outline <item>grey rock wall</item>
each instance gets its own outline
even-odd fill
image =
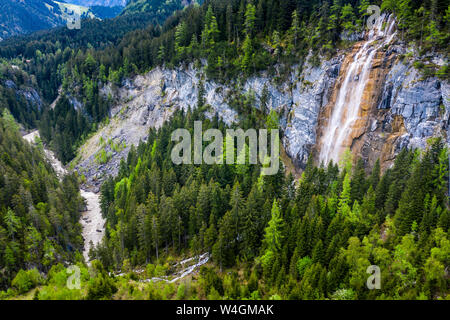
[[[397,149],[404,147],[413,148],[426,148],[428,138],[441,136],[448,141],[449,112],[450,108],[449,93],[449,83],[438,79],[434,77],[424,79],[420,71],[416,70],[411,63],[405,63],[399,60],[393,66],[386,79],[383,90],[381,101],[378,108],[388,110],[387,121],[392,121],[393,117],[398,115],[402,116],[407,133],[402,136]]]

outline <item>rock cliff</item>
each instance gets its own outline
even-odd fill
[[[354,154],[360,156],[370,165],[380,157],[384,169],[390,166],[401,148],[425,148],[429,137],[443,137],[448,143],[449,111],[449,82],[435,77],[425,77],[415,66],[414,62],[419,58],[395,38],[386,45],[376,47],[363,88],[357,119],[348,133],[345,142]],[[120,160],[126,156],[131,145],[137,145],[141,139],[145,141],[149,127],[159,127],[179,108],[186,110],[197,105],[199,82],[204,81],[206,103],[212,106],[206,115],[210,117],[217,113],[228,125],[238,120],[238,113],[229,107],[228,97],[233,85],[226,86],[206,79],[202,72],[191,65],[186,68],[165,69],[157,68],[147,73],[125,81],[118,87],[111,84],[102,87],[102,93],[113,98],[114,104],[109,123],[102,127],[82,148],[75,167],[87,176],[86,186],[97,192],[106,175],[116,174]],[[328,60],[322,59],[319,65],[313,65],[309,56],[302,66],[294,65],[287,80],[278,85],[265,73],[249,78],[242,86],[244,91],[255,95],[255,108],[260,108],[259,102],[265,86],[268,91],[268,106],[280,113],[280,126],[282,133],[282,142],[286,153],[299,169],[304,168],[309,155],[313,154],[317,161],[321,146],[320,138],[331,114],[350,62],[366,40],[361,40],[352,49],[340,51],[335,57]],[[428,59],[438,66],[449,63],[441,57],[433,56]],[[106,162],[98,163],[99,153],[106,155]]]

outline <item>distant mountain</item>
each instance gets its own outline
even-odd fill
[[[0,2],[0,39],[19,34],[27,33],[43,29],[51,28],[64,23],[61,10],[58,4],[50,0],[5,0]]]
[[[130,0],[67,0],[63,1],[65,2],[82,6],[91,7],[97,6],[108,7],[125,7]]]
[[[95,5],[90,7],[90,12],[91,12],[97,17],[101,19],[104,19],[113,18],[117,16],[122,12],[123,8],[122,6],[111,6],[113,7],[105,6],[99,6]]]
[[[175,11],[180,10],[189,5],[196,3],[202,3],[204,0],[173,0],[169,1],[165,0],[129,0],[128,4],[124,9],[121,14],[123,15],[128,14],[140,13],[144,12],[151,13],[153,16],[155,21],[159,23],[163,23],[167,17],[171,16]]]
[[[160,15],[165,17],[169,15],[173,12],[182,8],[181,4],[182,0],[167,1],[163,0],[130,0],[129,2],[121,14],[130,14],[140,12],[152,12],[156,14],[160,14]]]
[[[66,24],[69,17],[76,14],[84,18],[108,18],[116,15],[121,11],[118,8],[111,10],[113,8],[97,8],[93,10],[86,6],[82,6],[61,1],[45,0],[2,0],[0,3],[0,41],[11,36],[30,33],[35,31],[53,28],[57,26]],[[117,2],[126,0],[113,0]],[[112,2],[112,0],[104,1],[105,2]]]

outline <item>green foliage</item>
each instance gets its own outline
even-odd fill
[[[117,288],[114,281],[107,273],[100,262],[94,261],[92,262],[94,271],[96,273],[95,277],[90,280],[88,287],[88,291],[86,299],[91,300],[99,300],[110,299],[113,294],[117,292]]]
[[[76,252],[82,250],[83,242],[80,236],[81,226],[78,222],[82,205],[77,178],[71,174],[59,181],[55,173],[45,158],[42,149],[34,147],[21,138],[13,118],[5,112],[0,122],[0,265],[4,266],[0,283],[0,288],[8,288],[12,279],[14,285],[22,294],[38,283],[38,272],[45,272],[55,263],[59,261],[73,261],[76,257]],[[38,270],[22,271],[31,265],[36,266]]]
[[[203,59],[207,61],[206,76],[220,82],[226,82],[239,76],[248,77],[262,70],[268,70],[270,75],[281,80],[292,65],[300,63],[311,49],[313,53],[312,62],[320,62],[319,55],[331,55],[339,47],[342,30],[349,33],[361,31],[364,27],[369,2],[365,0],[352,1],[348,0],[336,1],[262,0],[251,2],[245,0],[205,1],[200,5],[185,6],[184,2],[179,0],[163,1],[138,0],[130,2],[120,17],[103,21],[87,20],[80,32],[73,34],[66,28],[4,41],[0,45],[0,58],[5,59],[0,68],[0,79],[13,81],[0,85],[0,109],[7,108],[18,121],[28,127],[39,127],[43,141],[52,148],[63,163],[67,163],[74,158],[76,148],[91,131],[108,116],[111,102],[99,92],[105,82],[120,86],[124,79],[149,70],[159,65],[174,66],[193,62],[198,66]],[[449,35],[450,7],[442,1],[383,0],[382,9],[396,14],[401,36],[405,41],[415,43],[423,52],[445,50]],[[448,79],[448,66],[438,67],[425,65],[423,69],[425,77],[436,75],[442,79]],[[43,97],[42,101],[31,100],[22,95],[17,96],[18,90],[29,91],[30,87]],[[57,98],[60,86],[65,97],[52,110],[48,105]],[[75,99],[84,105],[80,108]]]
[[[356,27],[356,22],[355,24],[356,19],[352,5],[349,3],[342,7],[342,11],[340,19],[342,20],[341,25],[344,30],[352,32],[355,31]]]
[[[297,267],[298,273],[300,278],[302,278],[307,268],[308,269],[313,263],[313,261],[308,257],[304,257],[297,262]]]
[[[105,149],[101,149],[96,155],[95,157],[95,161],[99,164],[104,164],[108,163],[112,156],[112,152],[107,152]],[[118,150],[118,148],[116,148],[112,150]]]
[[[268,226],[265,230],[264,242],[267,251],[273,252],[277,252],[281,249],[282,233],[284,225],[283,219],[280,215],[280,209],[276,200],[274,200],[271,213],[272,217],[268,224]]]
[[[258,166],[251,166],[245,170],[232,166],[175,166],[163,159],[172,148],[168,133],[174,128],[184,127],[190,129],[199,112],[189,110],[186,114],[179,112],[158,131],[151,130],[146,144],[133,153],[124,166],[128,168],[112,181],[113,193],[102,191],[102,197],[108,199],[103,207],[109,226],[105,242],[94,254],[109,268],[120,268],[124,259],[135,265],[147,265],[148,277],[161,277],[170,273],[170,268],[155,267],[147,261],[156,263],[169,255],[162,248],[168,248],[169,252],[211,253],[212,264],[202,269],[198,282],[199,298],[269,298],[276,294],[283,298],[306,299],[346,299],[405,298],[418,297],[432,299],[435,295],[446,296],[444,287],[449,283],[444,275],[448,237],[448,200],[446,196],[448,176],[447,151],[440,139],[431,140],[428,149],[421,154],[405,150],[398,156],[394,166],[382,174],[378,161],[368,176],[363,162],[359,161],[354,165],[350,154],[346,155],[341,172],[336,164],[318,168],[309,162],[296,189],[289,192],[290,179],[260,178]],[[367,267],[374,264],[381,268],[383,283],[381,291],[371,291],[366,289]],[[187,298],[187,288],[180,287],[151,293],[157,297]],[[253,271],[240,275],[232,275],[235,268]],[[207,130],[216,120],[204,122],[203,130]],[[248,283],[238,290],[236,284]],[[218,127],[225,128],[219,121]]]
[[[178,288],[177,291],[177,300],[183,300],[186,296],[186,285],[183,283],[181,283]]]
[[[32,269],[27,271],[21,270],[20,270],[12,281],[11,286],[17,290],[19,294],[23,294],[27,292],[38,285],[43,281],[42,277],[39,273],[37,269]]]
[[[447,80],[447,82],[450,78],[450,69],[448,65],[449,64],[446,64],[439,68],[437,72],[436,71],[436,76],[441,79],[443,80]]]

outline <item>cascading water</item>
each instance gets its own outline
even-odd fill
[[[378,50],[391,42],[396,33],[394,32],[395,26],[395,20],[391,15],[386,19],[386,16],[382,15],[377,20],[373,27],[368,34],[368,39],[359,49],[354,56],[346,71],[344,80],[338,92],[335,104],[332,109],[328,124],[323,133],[320,143],[320,151],[319,160],[325,164],[332,160],[336,163],[340,160],[339,158],[344,150],[351,145],[352,135],[352,130],[356,122],[359,118],[360,108],[363,96],[369,77],[374,57]],[[382,27],[386,20],[386,28]]]

